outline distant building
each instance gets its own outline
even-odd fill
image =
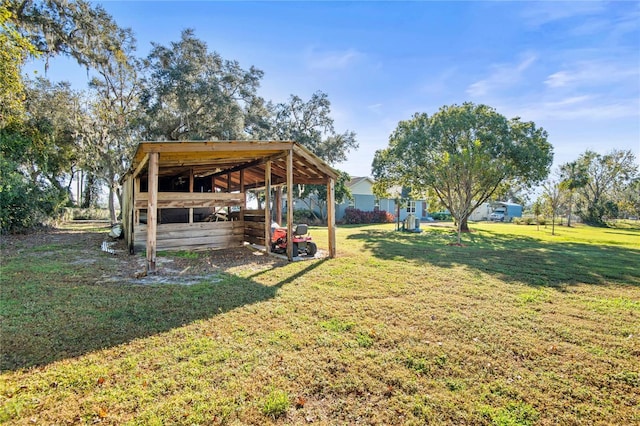
[[[515,217],[522,217],[522,213],[523,209],[522,205],[514,203],[497,201],[499,202],[491,202],[492,213],[502,213],[504,216],[503,222],[510,222]]]
[[[397,207],[394,199],[381,198],[375,196],[373,189],[374,180],[368,177],[354,177],[346,184],[352,194],[352,200],[336,205],[336,221],[344,218],[346,208],[350,207],[364,211],[373,211],[382,210],[397,216]],[[427,202],[424,200],[409,200],[406,205],[400,209],[400,221],[404,220],[409,214],[413,214],[417,219],[425,219],[428,217]]]
[[[478,221],[489,220],[489,217],[492,212],[491,203],[485,202],[476,208],[471,214],[468,219],[472,221]]]

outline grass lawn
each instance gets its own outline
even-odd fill
[[[337,231],[338,258],[303,262],[214,267],[190,285],[180,285],[182,277],[161,285],[139,285],[107,279],[122,256],[109,256],[98,250],[105,229],[69,225],[64,230],[74,238],[2,236],[0,315],[0,422],[15,424],[308,424],[472,424],[503,425],[640,424],[640,228],[557,227],[555,237],[549,227],[485,223],[472,225],[473,232],[463,236],[464,246],[457,246],[451,229],[427,226],[421,234],[394,233],[392,225],[340,227]],[[194,264],[216,264],[215,252],[167,254],[168,260],[186,259]],[[326,247],[326,231],[311,229],[320,247]]]

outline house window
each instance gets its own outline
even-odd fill
[[[380,199],[376,197],[374,201],[374,211],[379,211],[380,209]]]
[[[408,201],[406,209],[407,213],[411,213],[415,214],[416,209],[416,205],[414,200],[409,200],[411,201]]]

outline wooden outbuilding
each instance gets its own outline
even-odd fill
[[[155,272],[157,250],[221,249],[241,246],[246,242],[262,245],[269,251],[271,235],[271,189],[286,186],[286,215],[288,236],[293,233],[293,186],[300,184],[319,184],[327,186],[328,232],[328,252],[330,257],[335,257],[335,205],[334,186],[338,173],[303,146],[291,141],[185,141],[171,142],[140,142],[129,170],[122,179],[123,189],[122,217],[125,239],[131,253],[138,249],[146,249],[147,272]],[[247,209],[247,196],[249,191],[264,195],[263,209]],[[286,257],[292,260],[292,244],[289,238]],[[275,208],[280,208],[281,204],[279,199]]]

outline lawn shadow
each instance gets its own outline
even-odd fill
[[[502,280],[509,282],[521,282],[531,285],[546,285],[560,287],[564,285],[577,283],[600,284],[613,283],[640,286],[640,250],[606,245],[597,245],[563,242],[545,242],[529,237],[509,235],[484,230],[480,232],[471,232],[463,236],[463,246],[455,246],[456,234],[449,230],[429,229],[419,234],[374,230],[363,230],[346,238],[362,241],[365,248],[369,250],[377,257],[384,259],[394,259],[399,258],[440,267],[451,267],[459,265],[497,276]]]
[[[134,285],[122,282],[105,282],[100,279],[100,272],[104,272],[104,263],[95,263],[69,268],[68,260],[45,259],[50,253],[38,252],[41,258],[25,263],[17,263],[16,258],[4,259],[0,303],[2,307],[0,329],[0,370],[5,371],[36,367],[158,334],[197,321],[211,318],[234,309],[274,298],[281,287],[320,265],[324,261],[310,262],[303,270],[298,270],[274,285],[264,285],[249,277],[244,277],[221,271],[200,277],[199,282],[186,285],[176,276],[174,285],[170,281],[156,285]],[[263,266],[267,269],[286,265],[286,263],[276,263]]]

